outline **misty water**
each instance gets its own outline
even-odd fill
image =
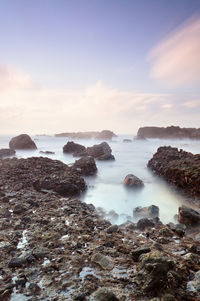
[[[193,153],[199,153],[200,147],[200,141],[190,140],[162,140],[158,139],[138,140],[134,140],[129,143],[122,142],[124,138],[133,139],[133,136],[125,135],[115,138],[109,142],[116,160],[114,161],[96,161],[98,172],[95,176],[85,178],[88,186],[87,191],[80,198],[83,202],[91,203],[97,207],[101,207],[107,214],[111,222],[119,224],[127,220],[137,221],[133,217],[133,208],[140,206],[148,206],[153,204],[159,206],[160,210],[160,219],[165,223],[174,221],[174,216],[177,212],[178,207],[182,204],[187,204],[183,196],[170,187],[167,183],[156,176],[146,167],[148,161],[156,151],[159,146],[168,145],[177,147]],[[67,164],[72,163],[78,159],[69,154],[63,154],[62,148],[66,142],[72,140],[67,138],[59,138],[52,136],[34,136],[33,138],[39,150],[29,151],[20,150],[15,153],[18,158],[25,158],[33,156],[45,156],[54,159],[60,160]],[[122,183],[125,176],[131,173],[142,179],[145,185],[143,189],[135,191],[125,188]],[[87,140],[83,139],[73,139],[73,141],[87,146],[91,146],[100,142],[96,140],[92,139]],[[8,143],[11,137],[5,136],[0,136],[0,148],[8,147]],[[45,150],[56,152],[54,155],[46,155],[38,153]],[[108,214],[113,209],[119,216],[119,217]]]

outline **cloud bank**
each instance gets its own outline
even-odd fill
[[[162,81],[167,84],[173,87],[187,85],[200,84],[200,16],[190,19],[179,27],[175,32],[173,32],[155,47],[151,52],[149,56],[152,63],[152,66],[150,74],[151,78]]]
[[[108,86],[101,81],[96,82],[96,83],[81,90],[58,89],[54,88],[51,89],[39,86],[27,75],[11,68],[1,67],[1,79],[2,79],[0,91],[0,133],[3,134],[9,133],[13,134],[18,133],[24,133],[39,134],[43,133],[52,134],[65,131],[80,131],[110,129],[118,133],[136,133],[139,126],[152,125],[163,126],[173,124],[183,126],[198,126],[200,107],[200,98],[196,95],[179,95],[152,93],[141,93],[133,91],[121,91]]]

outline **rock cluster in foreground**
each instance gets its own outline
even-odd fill
[[[94,145],[91,147],[86,147],[80,144],[76,143],[75,143],[72,141],[68,141],[66,145],[64,145],[63,150],[64,153],[72,153],[74,157],[90,156],[98,160],[113,160],[115,159],[113,155],[112,154],[112,150],[106,141],[99,144]]]
[[[138,139],[151,138],[162,138],[160,139],[167,138],[176,138],[180,139],[183,138],[196,139],[200,139],[200,128],[196,129],[197,128],[180,128],[179,126],[159,127],[154,127],[149,126],[149,127],[140,127],[137,133],[137,137]]]
[[[193,196],[200,198],[200,154],[193,155],[193,154],[173,147],[167,146],[159,147],[157,151],[153,156],[153,157],[148,163],[148,167],[154,171],[158,175],[162,177],[171,184],[175,185],[176,187],[180,189],[188,195]]]
[[[0,177],[0,252],[1,256],[0,267],[0,300],[34,300],[103,301],[134,301],[142,300],[147,301],[153,300],[197,301],[200,295],[199,289],[200,246],[198,242],[178,231],[179,227],[173,224],[164,225],[156,218],[152,220],[144,219],[136,225],[130,222],[120,226],[112,225],[107,221],[99,217],[93,205],[86,204],[74,198],[64,197],[52,190],[36,190],[32,184],[34,179],[45,177],[49,174],[50,179],[55,176],[56,180],[72,177],[76,185],[81,188],[84,183],[79,176],[71,172],[69,167],[61,162],[43,158],[31,158],[27,159],[11,159],[1,160]]]

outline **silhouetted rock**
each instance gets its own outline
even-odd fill
[[[111,155],[112,151],[110,147],[107,142],[103,142],[100,144],[98,144],[91,147],[87,147],[87,151],[86,149],[87,155],[88,155],[93,157],[99,160],[113,160],[115,159],[113,155],[112,154]]]
[[[25,134],[21,134],[21,135],[14,137],[10,140],[9,145],[10,149],[16,150],[17,149],[37,149],[37,147],[35,143],[30,137],[29,135]]]
[[[96,139],[109,140],[111,140],[113,137],[117,137],[117,135],[113,132],[109,130],[104,130],[102,131],[95,136]]]
[[[142,180],[141,180],[137,177],[132,174],[128,174],[125,178],[123,182],[124,185],[128,187],[135,188],[140,188],[144,186],[144,184]]]
[[[190,225],[196,225],[200,223],[200,214],[196,211],[191,208],[185,207],[179,207],[178,215],[178,219],[181,224]]]
[[[84,146],[80,144],[72,142],[74,141],[69,141],[65,146],[64,144],[63,151],[65,153],[80,153],[85,152],[86,149],[85,146]]]
[[[158,217],[159,215],[159,207],[154,205],[150,205],[152,206],[144,207],[139,206],[133,209],[133,215],[136,217],[144,217],[151,218]]]
[[[75,162],[72,167],[72,171],[76,172],[82,175],[92,175],[96,173],[97,169],[95,161],[93,157],[86,156],[76,161]]]
[[[159,127],[154,127],[148,126],[150,127],[143,127],[139,128],[137,135],[138,140],[139,139],[150,138],[185,138],[196,139],[200,139],[200,128],[196,129],[197,128],[180,128],[179,126]]]
[[[57,137],[66,137],[74,139],[89,139],[93,138],[95,139],[110,140],[114,137],[117,137],[117,135],[113,132],[109,130],[104,130],[100,132],[96,131],[80,132],[69,132],[57,134],[54,135]]]
[[[182,150],[168,146],[169,147],[163,146],[165,147],[159,147],[157,151],[153,156],[153,157],[148,163],[148,167],[152,169],[156,174],[162,177],[167,181],[172,184],[176,186],[188,195],[200,197],[200,154],[193,155],[192,153],[186,152]]]
[[[0,149],[0,158],[11,156],[15,155],[15,153],[16,153],[14,149]]]

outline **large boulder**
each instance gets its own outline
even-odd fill
[[[30,137],[30,136],[26,134],[22,134],[20,135],[19,135],[15,137],[14,137],[10,140],[9,145],[10,149],[16,150],[19,149],[37,149],[37,147],[35,143]]]
[[[91,156],[99,160],[113,160],[115,159],[113,155],[112,156],[112,151],[110,147],[107,142],[102,142],[102,143],[95,145],[91,147],[87,147],[87,149],[86,151],[88,156]]]
[[[97,169],[95,161],[93,157],[87,156],[77,160],[76,160],[72,167],[72,171],[77,172],[79,174],[88,176],[89,175],[94,175],[97,171]]]
[[[200,214],[196,211],[191,208],[185,207],[179,207],[178,215],[178,219],[181,224],[190,225],[198,225],[200,222]]]
[[[154,205],[150,205],[152,206],[144,207],[139,206],[133,209],[133,216],[141,218],[142,217],[152,218],[160,216],[159,215],[159,207]]]
[[[125,178],[123,182],[124,185],[128,187],[135,188],[140,188],[144,186],[144,184],[142,180],[141,180],[137,177],[132,174],[128,174]]]
[[[0,158],[11,156],[15,155],[15,150],[13,149],[9,149],[5,148],[7,149],[0,149]]]
[[[75,143],[72,141],[68,141],[66,145],[64,145],[63,150],[64,153],[81,153],[86,151],[86,150],[85,146],[81,145],[82,144]]]

